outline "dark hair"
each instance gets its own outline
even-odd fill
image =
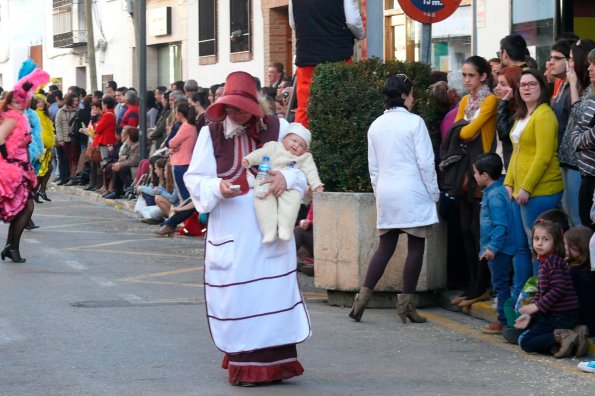
[[[14,93],[13,91],[9,91],[4,98],[5,99],[1,102],[0,103],[1,106],[0,111],[4,111],[3,112],[10,110],[8,106],[12,103],[13,95],[14,97]]]
[[[167,87],[163,86],[157,86],[156,90],[160,91],[162,94],[166,92],[168,90]]]
[[[578,257],[574,258],[567,254],[567,262],[569,267],[589,269],[590,265],[590,251],[589,247],[590,239],[594,232],[590,228],[583,226],[579,226],[570,229],[564,233],[564,239],[569,249],[574,247],[578,252]]]
[[[573,39],[565,38],[564,39],[560,39],[555,42],[554,43],[551,48],[551,51],[556,51],[561,53],[567,58],[569,58],[570,54],[571,47],[575,44],[577,40]]]
[[[562,209],[550,209],[543,212],[538,216],[538,219],[548,220],[557,224],[561,227],[564,232],[569,230],[570,227],[568,217],[566,213]]]
[[[515,65],[511,65],[501,69],[498,74],[498,76],[503,76],[506,80],[508,85],[512,88],[513,94],[508,103],[508,107],[511,115],[516,111],[516,95],[514,95],[519,89],[520,78],[523,71],[521,67]]]
[[[59,89],[58,85],[54,84],[53,84],[49,86],[48,89],[49,92],[53,92],[59,90]]]
[[[79,97],[77,95],[73,93],[70,93],[66,95],[64,99],[64,104],[68,106],[72,106],[74,104],[74,100]]]
[[[70,86],[69,88],[68,86],[68,91],[70,91],[70,92],[78,97],[79,96],[81,96],[81,88],[77,86]]]
[[[448,73],[446,72],[435,70],[431,72],[430,79],[430,84],[434,84],[437,82],[441,81],[448,82],[447,77]]]
[[[154,91],[147,91],[145,100],[147,109],[148,110],[152,108],[158,108],[157,102],[156,100]]]
[[[116,104],[115,100],[113,97],[109,96],[104,96],[101,101],[103,105],[104,103],[108,109],[112,109],[115,108]]]
[[[525,62],[525,57],[530,55],[527,48],[527,44],[524,38],[519,34],[512,34],[504,37],[500,42],[500,49],[506,51],[508,55],[511,60],[521,62]]]
[[[396,107],[406,107],[404,101],[403,94],[408,95],[412,92],[413,85],[410,79],[405,74],[396,74],[388,77],[383,86],[382,91],[385,109],[388,109]]]
[[[52,93],[55,99],[59,100],[63,100],[64,98],[63,94],[61,90],[56,90],[52,92]]]
[[[281,81],[283,78],[284,70],[284,66],[282,63],[278,62],[275,62],[271,64],[271,67],[274,67],[280,74],[281,72]]]
[[[479,173],[487,173],[492,180],[498,180],[502,173],[503,165],[502,160],[499,155],[495,153],[490,152],[488,153],[481,154],[476,157],[473,163],[475,167]]]
[[[95,107],[101,109],[102,103],[100,100],[93,100],[91,104],[91,107]]]
[[[103,96],[103,91],[98,90],[93,92],[93,97],[98,100],[101,100]]]
[[[491,90],[493,85],[493,81],[491,68],[487,60],[480,56],[475,55],[467,58],[464,63],[473,66],[478,73],[481,81],[481,75],[486,74],[487,80],[483,83],[486,83]]]
[[[500,64],[501,62],[500,58],[496,57],[490,59],[489,58],[488,63],[492,63],[494,62]]]
[[[548,90],[547,85],[543,76],[540,72],[534,69],[525,69],[521,74],[521,80],[523,75],[530,75],[534,77],[538,82],[540,87],[540,95],[538,99],[537,107],[544,103],[549,103],[549,94]],[[517,105],[517,110],[515,115],[515,119],[522,119],[526,117],[528,113],[527,107],[520,94],[520,89],[515,92],[515,98]]]
[[[108,87],[115,91],[116,89],[117,91],[117,83],[115,81],[111,80],[106,82],[106,87]]]
[[[188,102],[184,100],[177,103],[175,108],[177,112],[181,113],[186,119],[189,124],[194,125],[195,125],[196,119],[196,112],[193,106],[188,103]]]
[[[86,95],[82,100],[84,108],[90,108],[91,104],[93,100],[93,96],[89,95]]]
[[[259,78],[255,76],[252,76],[256,85],[256,89],[259,93],[261,91],[262,87],[261,82]]]
[[[174,82],[171,85],[175,87],[176,89],[177,90],[183,92],[184,90],[184,81],[179,80]]]
[[[206,109],[209,105],[210,104],[208,98],[208,91],[200,90],[198,92],[195,92],[190,96],[190,100],[191,98],[193,102],[199,103],[202,107]]]
[[[584,39],[576,42],[571,49],[574,65],[574,69],[577,76],[577,80],[579,87],[579,92],[581,93],[590,85],[590,80],[588,70],[589,64],[588,55],[591,50],[595,48],[595,42],[588,39]]]
[[[565,257],[564,232],[562,228],[559,224],[552,221],[547,220],[540,218],[534,223],[532,235],[535,235],[535,230],[539,228],[543,229],[551,235],[553,240],[553,248],[551,254],[553,254],[563,258]]]
[[[128,137],[131,141],[135,143],[139,141],[139,129],[134,127],[127,127],[126,132]]]
[[[126,94],[125,93],[128,89],[127,87],[123,86],[121,87],[119,87],[115,90],[122,93],[122,94]]]

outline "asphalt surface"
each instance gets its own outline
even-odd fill
[[[211,342],[205,316],[202,282],[203,239],[186,237],[160,238],[152,235],[156,227],[141,223],[117,203],[102,201],[94,202],[75,194],[49,191],[52,202],[36,206],[34,220],[42,228],[25,232],[21,252],[27,263],[0,262],[0,395],[409,395],[592,395],[595,389],[595,375],[580,373],[576,368],[577,360],[526,354],[498,337],[482,335],[479,330],[486,322],[437,308],[423,310],[430,320],[427,324],[402,324],[393,310],[368,310],[359,324],[347,318],[348,308],[330,307],[323,299],[324,293],[314,287],[312,278],[299,275],[307,299],[313,327],[313,336],[297,349],[305,371],[304,375],[281,384],[255,388],[237,388],[226,383],[226,371],[220,368],[222,355]],[[6,235],[7,225],[0,225],[0,238]]]

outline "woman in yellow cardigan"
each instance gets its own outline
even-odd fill
[[[47,197],[46,190],[47,184],[51,175],[52,167],[51,163],[52,155],[52,148],[54,148],[56,136],[54,130],[54,126],[49,116],[49,114],[46,97],[42,94],[36,94],[32,101],[32,105],[40,119],[40,123],[42,127],[42,138],[45,150],[39,160],[41,164],[37,177],[39,185],[38,196],[47,201],[52,201]]]
[[[513,217],[516,228],[513,232],[518,233],[519,253],[514,256],[513,298],[518,295],[527,279],[537,271],[532,267],[530,248],[532,244],[531,230],[535,221],[542,212],[557,207],[560,203],[564,187],[558,159],[558,151],[557,118],[548,104],[546,83],[538,70],[528,69],[522,72],[519,89],[515,94],[518,108],[515,123],[510,134],[513,145],[513,151],[504,184],[513,201]]]
[[[477,56],[471,56],[465,60],[462,70],[464,84],[470,93],[461,99],[455,121],[465,119],[470,123],[462,128],[459,135],[461,139],[469,141],[480,138],[484,153],[492,151],[496,130],[496,123],[497,97],[490,91],[491,79],[491,69],[489,63],[484,58]],[[459,198],[459,207],[461,234],[463,241],[469,274],[469,287],[458,297],[452,300],[452,304],[457,304],[461,307],[467,307],[475,302],[490,298],[485,294],[490,282],[490,273],[487,265],[479,261],[478,256],[480,248],[479,241],[479,218],[481,198],[481,194],[475,194],[475,182],[471,176],[468,181],[468,193]]]

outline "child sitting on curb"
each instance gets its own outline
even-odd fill
[[[486,153],[477,156],[473,164],[474,177],[478,185],[483,188],[480,216],[480,265],[488,265],[492,275],[492,282],[494,291],[497,297],[497,308],[498,316],[497,321],[487,324],[481,331],[486,334],[501,334],[506,322],[504,311],[504,302],[510,297],[512,260],[515,252],[515,240],[512,230],[512,210],[509,196],[500,179],[503,166],[501,158],[495,153]]]
[[[579,303],[566,263],[563,258],[565,253],[562,228],[558,224],[542,219],[538,219],[533,228],[533,248],[539,259],[538,280],[538,289],[533,303],[523,306],[520,310],[521,316],[515,321],[515,327],[519,329],[529,328],[521,334],[518,341],[522,349],[526,352],[550,353],[558,347],[558,351],[554,353],[554,357],[561,358],[569,356],[579,340],[578,335],[572,329],[578,325],[579,319],[578,309]]]

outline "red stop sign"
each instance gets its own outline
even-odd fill
[[[406,15],[419,22],[424,23],[434,23],[439,22],[447,18],[454,13],[461,3],[461,0],[398,0],[399,4]]]

